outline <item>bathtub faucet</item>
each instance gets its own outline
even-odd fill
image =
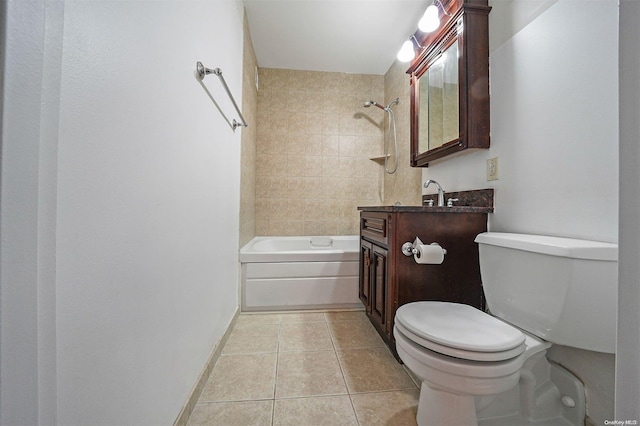
[[[431,183],[435,184],[438,190],[438,206],[444,206],[444,191],[440,184],[437,181],[430,179],[424,183],[424,188],[427,188]]]

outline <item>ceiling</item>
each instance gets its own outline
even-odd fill
[[[401,45],[417,28],[418,21],[432,0],[244,0],[251,34],[259,67],[384,75],[392,64]]]

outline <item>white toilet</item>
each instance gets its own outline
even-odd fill
[[[444,302],[414,302],[402,306],[396,311],[394,333],[397,353],[409,370],[422,381],[417,418],[419,426],[473,425],[584,424],[585,406],[583,384],[568,371],[546,359],[546,350],[554,343],[599,352],[614,353],[617,315],[617,244],[543,236],[489,232],[478,235],[481,276],[487,304],[491,315],[468,305]]]

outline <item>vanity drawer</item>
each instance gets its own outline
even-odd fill
[[[390,221],[389,214],[385,213],[366,212],[362,212],[361,217],[360,226],[361,236],[386,245],[388,244],[389,224]]]

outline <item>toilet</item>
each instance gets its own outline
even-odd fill
[[[406,366],[421,383],[417,420],[419,426],[520,425],[534,424],[573,425],[585,424],[585,401],[583,384],[572,373],[546,359],[546,350],[554,344],[607,353],[615,353],[617,312],[617,265],[618,249],[616,244],[536,235],[488,232],[478,235],[480,267],[488,313],[467,305],[447,302],[427,301],[405,304],[397,309],[393,331],[398,355]]]

